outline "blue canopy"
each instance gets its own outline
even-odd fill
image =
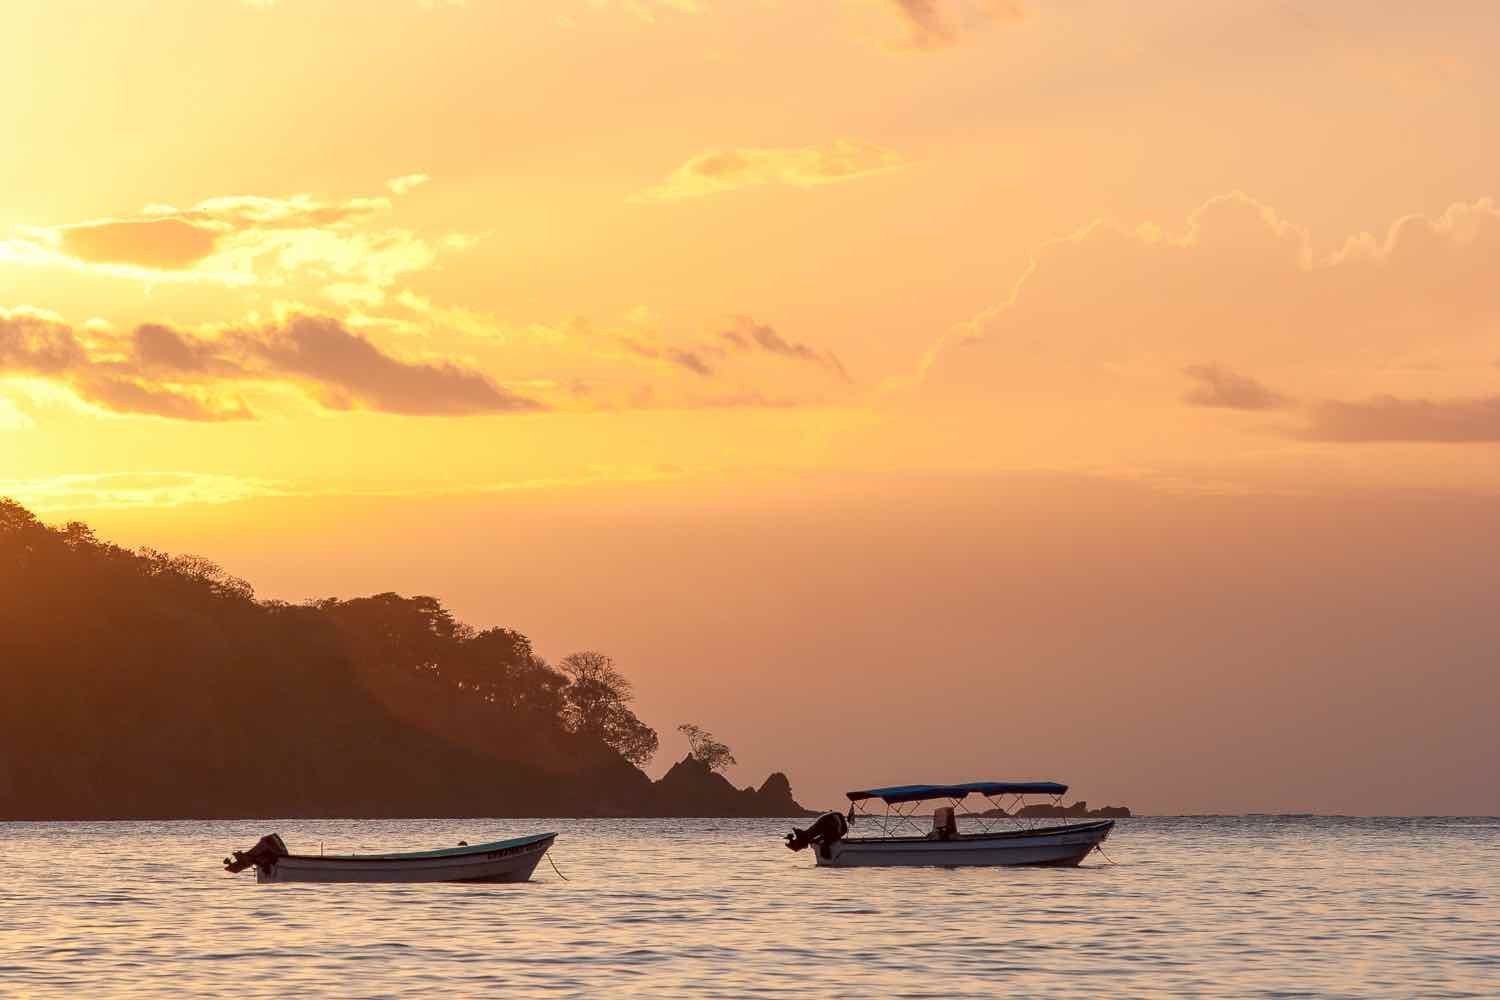
[[[1066,793],[1068,786],[1054,782],[973,782],[951,785],[908,785],[846,792],[850,802],[875,798],[890,804],[939,799],[961,799],[973,793],[991,796],[1005,794],[1042,794],[1058,796]]]
[[[1037,782],[978,782],[968,783],[962,786],[980,794],[991,796],[1005,794],[1041,794],[1059,796],[1067,792],[1069,786],[1056,782],[1041,781]]]

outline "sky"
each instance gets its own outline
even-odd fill
[[[740,785],[780,768],[812,806],[869,784],[1039,777],[1070,782],[1075,796],[1154,812],[1500,813],[1495,553],[1500,543],[1500,152],[1486,112],[1500,103],[1500,22],[1487,2],[1000,0],[152,0],[14,0],[0,24],[0,488],[51,521],[88,520],[105,538],[210,556],[273,598],[431,592],[472,623],[520,628],[549,659],[586,647],[606,650],[638,684],[638,712],[665,735],[654,773],[682,754],[676,723],[702,724],[734,748]]]

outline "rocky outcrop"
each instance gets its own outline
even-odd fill
[[[758,789],[749,786],[738,790],[728,780],[690,756],[678,762],[652,786],[652,801],[647,803],[652,815],[686,817],[781,817],[814,815],[793,799],[790,783],[785,774],[777,772],[768,777]]]
[[[768,776],[756,793],[761,804],[770,811],[765,815],[776,816],[800,816],[815,815],[816,811],[805,809],[794,799],[790,782],[785,773],[777,771]]]

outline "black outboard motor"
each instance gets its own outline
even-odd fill
[[[254,847],[247,851],[232,851],[233,858],[224,858],[225,870],[232,873],[238,873],[252,866],[265,871],[273,866],[278,858],[286,856],[290,853],[277,833],[272,833],[261,838]]]
[[[841,839],[847,834],[848,824],[844,816],[838,812],[828,812],[821,815],[806,829],[794,828],[793,832],[786,835],[786,846],[793,851],[800,851],[811,845],[817,846],[821,855],[826,858],[828,854],[827,848]]]

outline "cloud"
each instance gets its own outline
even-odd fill
[[[130,375],[115,362],[95,360],[68,325],[30,312],[0,310],[0,377],[10,374],[37,376],[65,383],[79,398],[113,412],[145,414],[184,420],[211,421],[248,418],[252,414],[241,404],[214,405],[194,395],[166,385],[155,385]]]
[[[786,340],[770,326],[756,322],[748,317],[740,317],[735,327],[721,332],[720,337],[741,350],[756,349],[788,359],[813,363],[826,368],[845,381],[852,381],[838,358],[830,352],[817,350],[804,344]]]
[[[767,324],[742,316],[727,327],[686,336],[668,334],[645,310],[632,311],[620,324],[599,329],[582,319],[555,326],[508,327],[483,314],[440,308],[418,295],[401,295],[394,302],[409,315],[390,318],[360,315],[346,322],[291,305],[274,322],[191,330],[164,323],[145,323],[123,331],[101,321],[74,328],[55,315],[33,310],[6,311],[0,324],[0,375],[48,383],[90,406],[110,412],[199,421],[247,420],[298,393],[327,410],[364,410],[407,415],[449,415],[533,412],[553,408],[604,411],[645,407],[686,409],[729,405],[782,407],[848,401],[851,381],[834,354],[784,336]],[[424,340],[434,331],[462,338],[469,361],[395,356],[370,337],[391,336]],[[486,372],[507,371],[504,383]]]
[[[666,356],[668,360],[697,374],[707,376],[712,375],[713,371],[708,365],[698,354],[692,351],[678,348],[667,349]]]
[[[670,201],[696,198],[753,187],[779,185],[806,188],[859,178],[898,167],[902,159],[894,152],[871,144],[842,139],[823,146],[795,147],[748,147],[710,150],[694,157],[674,170],[664,182],[643,192],[636,201]]]
[[[230,231],[250,229],[300,229],[323,228],[346,229],[389,211],[392,203],[384,197],[359,197],[338,201],[325,200],[305,193],[282,197],[243,195],[221,196],[203,200],[186,209],[178,209],[168,205],[149,205],[144,212],[149,216],[182,218]]]
[[[86,362],[86,353],[70,327],[30,310],[0,310],[0,373],[12,372],[47,376],[67,371]]]
[[[138,216],[20,229],[14,237],[0,241],[0,260],[39,266],[66,267],[86,272],[150,282],[203,283],[236,286],[280,287],[294,281],[313,283],[322,295],[344,307],[381,305],[392,286],[406,275],[433,267],[441,251],[460,252],[472,245],[474,239],[453,233],[433,243],[407,229],[379,224],[393,209],[386,196],[327,200],[303,193],[282,197],[238,195],[209,198],[184,208],[162,204],[146,206]],[[393,193],[404,193],[426,181],[426,174],[411,174],[387,182]]]
[[[894,9],[906,26],[906,47],[922,50],[934,50],[952,45],[964,34],[979,26],[999,20],[1019,20],[1023,15],[1022,5],[1016,0],[891,0]]]
[[[59,227],[57,231],[62,252],[83,261],[135,265],[148,268],[175,270],[190,267],[214,253],[221,233],[214,229],[178,218],[117,221],[110,220]]]
[[[386,183],[389,190],[398,195],[407,193],[417,187],[429,182],[431,178],[426,173],[413,173],[389,179]]]
[[[466,351],[507,371],[505,385],[520,393],[535,395],[564,410],[611,410],[666,407],[679,409],[712,405],[725,398],[773,398],[779,405],[849,399],[841,384],[852,385],[835,355],[778,335],[774,329],[745,316],[719,327],[688,333],[670,330],[641,306],[612,321],[600,322],[578,317],[558,323],[508,324],[484,312],[438,305],[423,296],[404,291],[392,297],[393,316],[355,315],[347,325],[359,330],[389,331],[409,336],[437,334],[462,340]]]
[[[251,329],[232,329],[213,336],[195,336],[158,323],[139,326],[128,337],[100,338],[87,349],[69,326],[30,312],[0,310],[0,373],[43,377],[61,383],[86,402],[114,412],[199,421],[244,420],[254,415],[233,392],[246,386],[277,384],[297,386],[327,409],[359,409],[407,415],[455,415],[524,412],[544,409],[540,403],[504,388],[483,373],[446,361],[405,361],[389,355],[367,339],[328,317],[296,316],[281,324]]]
[[[734,326],[720,331],[714,339],[700,339],[686,345],[665,342],[661,335],[650,330],[640,329],[618,336],[618,342],[629,354],[678,367],[704,378],[718,377],[743,382],[748,374],[744,362],[759,358],[806,363],[819,368],[845,382],[852,382],[839,359],[834,354],[783,338],[774,328],[745,316],[736,318]],[[723,405],[722,399],[734,399],[737,405],[751,405],[748,401],[768,398],[760,389],[744,384],[740,392],[732,396],[701,397],[697,401],[699,405]],[[774,405],[788,405],[784,398]]]
[[[231,375],[243,373],[239,367],[223,360],[212,342],[190,337],[161,324],[144,324],[137,327],[131,337],[135,365],[142,371],[150,373],[199,374]]]
[[[1286,399],[1253,378],[1235,373],[1214,365],[1192,365],[1184,369],[1184,373],[1200,383],[1183,398],[1191,405],[1206,407],[1256,411],[1273,409],[1286,404]]]
[[[1175,233],[1151,224],[1134,228],[1103,221],[1041,247],[1007,299],[946,331],[920,365],[921,394],[926,400],[979,402],[994,407],[1128,406],[1142,420],[1142,408],[1179,396],[1184,370],[1201,383],[1188,400],[1202,406],[1268,409],[1281,393],[1304,399],[1483,397],[1494,390],[1495,331],[1500,330],[1500,211],[1490,199],[1454,205],[1438,217],[1403,216],[1380,235],[1359,234],[1332,252],[1316,253],[1308,233],[1255,200],[1237,193],[1210,199]],[[1399,423],[1473,428],[1475,405],[1429,412],[1422,403],[1385,404],[1356,410],[1326,409],[1316,425],[1325,440],[1353,440],[1358,428]],[[1475,439],[1473,430],[1428,430],[1428,439]]]
[[[251,370],[313,384],[323,405],[336,409],[368,409],[407,415],[449,415],[533,411],[544,408],[537,402],[511,393],[480,372],[462,368],[450,362],[402,362],[382,352],[370,340],[349,331],[332,318],[300,316],[281,326],[230,335],[226,341],[233,351],[245,357]]]
[[[209,422],[253,419],[253,415],[243,403],[237,400],[222,404],[213,403],[184,392],[152,384],[142,379],[94,371],[75,373],[70,386],[83,399],[116,413],[157,416],[178,420]]]
[[[642,357],[664,361],[685,369],[695,374],[706,377],[714,375],[714,369],[706,362],[698,351],[684,348],[649,344],[632,337],[622,337],[620,342],[628,351]]]
[[[1308,440],[1358,443],[1381,442],[1500,442],[1500,396],[1439,400],[1401,398],[1386,395],[1356,402],[1329,400],[1316,405],[1311,412],[1311,423],[1298,435]]]

